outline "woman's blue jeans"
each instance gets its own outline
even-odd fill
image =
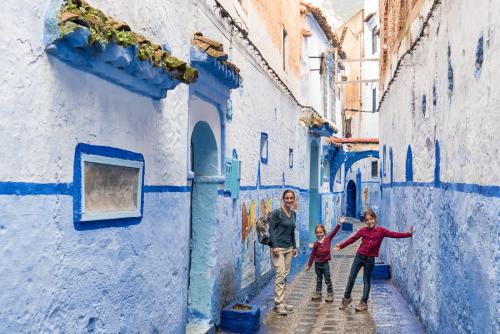
[[[372,272],[374,267],[375,261],[374,257],[365,256],[357,253],[353,261],[348,281],[344,295],[344,298],[351,298],[351,293],[358,273],[361,268],[364,270],[363,275],[363,281],[364,285],[362,301],[366,303],[368,301],[371,284],[370,283]]]

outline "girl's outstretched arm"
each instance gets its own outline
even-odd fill
[[[364,229],[365,228],[362,228],[359,230],[352,236],[341,243],[335,246],[334,250],[336,250],[337,251],[344,248],[349,245],[353,243],[361,237],[362,237]],[[338,250],[336,249],[338,248]]]
[[[329,240],[334,239],[332,238],[336,235],[340,228],[340,224],[337,224],[335,228],[326,236],[326,239]]]
[[[340,218],[339,216],[339,221],[335,228],[330,232],[326,238],[329,240],[333,239],[333,238],[337,233],[339,230],[341,225],[345,223],[345,219],[342,215]]]
[[[384,228],[384,235],[385,237],[396,238],[408,238],[412,237],[413,233],[413,226],[410,226],[410,227],[407,232],[397,232],[389,230]]]

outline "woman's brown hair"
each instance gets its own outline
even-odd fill
[[[296,197],[294,191],[290,189],[288,189],[284,191],[282,195],[282,196],[283,201],[285,196],[288,192],[289,193],[293,194],[294,200]]]

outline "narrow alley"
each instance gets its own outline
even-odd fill
[[[354,310],[354,306],[361,298],[363,286],[362,273],[360,273],[354,287],[352,297],[354,302],[345,310],[340,310],[339,305],[344,292],[352,261],[359,241],[351,247],[333,255],[331,263],[331,270],[334,292],[334,303],[327,303],[323,300],[327,292],[323,290],[323,298],[321,302],[312,301],[311,297],[315,289],[316,281],[314,271],[305,271],[308,254],[299,255],[295,260],[290,277],[290,283],[286,293],[288,296],[287,301],[296,307],[288,316],[277,315],[273,310],[272,283],[250,302],[259,305],[262,313],[262,322],[259,333],[274,333],[278,334],[299,333],[347,333],[414,334],[425,333],[420,321],[411,311],[407,303],[398,290],[389,280],[384,278],[374,280],[368,305],[369,309],[365,312],[358,312]],[[337,243],[349,236],[350,232],[343,231],[335,237],[334,242]],[[359,224],[355,229],[359,229]]]
[[[0,242],[0,334],[76,334],[355,333],[500,334],[500,0],[149,0],[133,1],[75,0],[3,0],[0,15]],[[319,279],[325,280],[320,300]]]

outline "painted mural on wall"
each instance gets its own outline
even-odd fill
[[[322,215],[323,219],[323,223],[324,225],[327,230],[331,230],[332,220],[332,218],[331,205],[329,200],[328,200],[324,202]]]
[[[362,191],[362,201],[363,209],[367,209],[368,205],[368,200],[369,196],[368,192],[368,188],[363,188]]]
[[[260,266],[260,274],[263,275],[268,273],[271,269],[271,263],[270,256],[266,256],[266,253],[269,251],[267,246],[261,245],[259,243],[258,247],[259,245],[261,253],[260,259],[261,257]],[[260,202],[260,211],[259,215],[261,216],[265,214],[270,213],[272,210],[272,202],[271,198],[269,198],[264,201],[263,198]]]
[[[241,288],[243,289],[255,282],[257,276],[263,276],[270,272],[272,268],[271,261],[269,254],[269,247],[258,243],[255,227],[257,218],[272,211],[273,207],[272,203],[276,202],[270,197],[263,199],[250,201],[249,209],[247,209],[247,205],[244,201],[242,204],[242,243],[241,256],[242,260],[241,275]],[[256,202],[259,201],[258,212]]]
[[[341,213],[341,194],[336,194],[331,193],[327,194],[323,194],[321,198],[321,205],[322,223],[325,227],[327,231],[331,231],[335,226]]]
[[[244,244],[246,241],[248,234],[248,216],[246,206],[246,205],[243,201],[242,206],[242,243]]]
[[[255,281],[256,274],[255,267],[255,249],[256,235],[255,231],[256,209],[256,205],[254,199],[250,203],[249,209],[247,212],[245,203],[242,204],[242,225],[244,228],[242,232],[242,264],[241,287],[243,289],[251,284]]]

